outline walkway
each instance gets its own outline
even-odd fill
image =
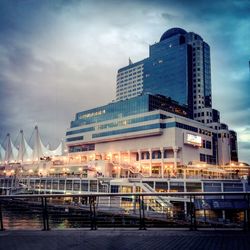
[[[191,249],[193,250],[198,249],[203,250],[210,249],[214,250],[231,249],[229,250],[240,249],[250,249],[250,234],[242,231],[196,231],[196,232],[181,230],[173,230],[153,229],[145,231],[141,231],[133,229],[119,230],[121,229],[101,229],[96,231],[82,230],[74,230],[50,231],[46,232],[42,231],[8,231],[0,232],[0,250],[69,250],[73,249],[78,250],[93,250],[104,250],[108,249],[113,250],[137,250],[141,249],[146,250],[182,249],[186,250]]]

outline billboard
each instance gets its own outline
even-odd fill
[[[185,143],[190,144],[196,146],[202,146],[202,140],[201,136],[188,133],[186,134]]]

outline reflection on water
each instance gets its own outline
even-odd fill
[[[7,211],[5,207],[3,207],[3,220],[4,228],[7,229],[35,229],[39,230],[43,228],[43,218],[42,211],[36,211],[36,212],[28,210],[18,209],[8,209]],[[49,215],[49,222],[50,228],[64,229],[65,228],[74,228],[89,227],[90,223],[84,219],[84,217],[77,215],[76,216],[72,215],[62,214],[58,215],[54,214],[50,214],[52,215]]]

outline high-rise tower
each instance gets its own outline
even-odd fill
[[[159,42],[154,44],[149,47],[149,57],[136,63],[131,63],[131,59],[129,65],[118,70],[116,100],[124,100],[138,95],[147,93],[154,94],[158,94],[170,97],[181,104],[187,105],[189,109],[192,118],[206,124],[213,122],[212,115],[211,80],[210,57],[210,49],[208,44],[198,35],[192,32],[187,32],[183,29],[179,28],[173,28],[166,31],[161,37]]]

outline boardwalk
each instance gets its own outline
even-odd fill
[[[97,231],[81,230],[74,230],[52,231],[47,232],[39,231],[8,231],[0,232],[0,250],[28,250],[32,249],[39,250],[67,250],[74,249],[78,250],[107,249],[114,250],[118,249],[124,250],[130,249],[134,250],[139,249],[147,250],[180,249],[199,249],[203,250],[208,249],[216,249],[220,250],[225,249],[250,249],[250,234],[242,231],[199,231],[195,232],[180,230],[159,230],[157,229],[144,231],[134,230],[109,230],[102,229]]]

